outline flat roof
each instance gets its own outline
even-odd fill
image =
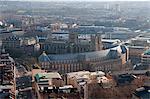
[[[122,42],[118,39],[102,39],[102,42]]]
[[[149,49],[145,51],[144,54],[145,55],[150,55],[150,49]]]
[[[90,73],[89,71],[78,71],[80,72],[75,72],[67,73],[67,76],[72,77],[82,76],[87,74],[91,74]]]
[[[3,85],[5,86],[0,85],[0,89],[12,89],[13,87],[13,85]]]
[[[55,72],[51,72],[47,73],[38,73],[34,76],[38,79],[39,79],[43,77],[43,79],[52,79],[57,78],[62,79],[59,73]]]
[[[6,65],[4,64],[0,64],[0,67],[4,67]]]
[[[65,85],[63,86],[58,88],[61,89],[66,89],[73,88],[73,86],[71,85]]]

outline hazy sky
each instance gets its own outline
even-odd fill
[[[41,2],[47,1],[45,2],[50,1],[150,1],[150,0],[8,0],[11,1],[43,1]],[[4,0],[4,1],[5,1],[6,0]]]

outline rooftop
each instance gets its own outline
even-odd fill
[[[85,75],[89,75],[91,73],[88,71],[78,71],[80,72],[75,72],[67,73],[67,76],[70,77],[81,76]]]
[[[48,73],[38,73],[35,75],[36,79],[40,80],[41,79],[56,79],[54,78],[58,79],[62,79],[59,73],[55,72],[52,72]]]
[[[41,56],[37,59],[41,62],[46,62],[55,61],[70,60],[78,60],[76,61],[81,60],[87,60],[91,59],[100,58],[104,60],[108,59],[112,58],[110,59],[115,58],[115,59],[117,58],[121,55],[118,54],[122,54],[126,52],[127,51],[127,47],[123,46],[115,46],[117,47],[112,47],[114,48],[104,50],[91,52],[77,53],[61,54],[59,54],[55,55],[57,54],[52,54],[46,55],[45,51],[42,55],[39,55]]]
[[[102,77],[106,74],[104,72],[100,71],[93,72],[85,71],[78,71],[80,72],[75,72],[67,73],[67,76],[70,78],[74,77],[80,81],[80,80],[85,79],[90,79],[90,76]]]
[[[145,51],[144,54],[145,55],[150,55],[150,49],[149,49]]]
[[[114,43],[117,42],[117,43],[122,42],[118,39],[102,39],[102,42]]]
[[[143,87],[136,89],[135,94],[137,96],[141,98],[139,99],[149,99],[150,95],[150,90],[146,89]]]
[[[38,59],[43,62],[50,62],[50,60],[48,56],[47,56],[45,52],[43,52],[39,57]]]

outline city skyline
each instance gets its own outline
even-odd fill
[[[0,99],[128,99],[149,99],[150,93],[150,25],[150,0],[0,0]]]

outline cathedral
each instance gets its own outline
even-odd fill
[[[102,43],[101,36],[100,34],[91,35],[90,39],[86,40],[82,40],[78,38],[78,34],[76,33],[69,33],[69,38],[68,40],[58,41],[52,41],[50,40],[45,43],[41,44],[43,52],[38,58],[39,63],[42,69],[50,71],[56,71],[62,74],[68,73],[70,72],[74,72],[86,70],[91,71],[102,71],[106,72],[113,71],[117,71],[121,70],[126,63],[128,63],[128,49],[126,46],[122,45],[116,45],[112,47],[107,49],[103,49],[104,47]]]

